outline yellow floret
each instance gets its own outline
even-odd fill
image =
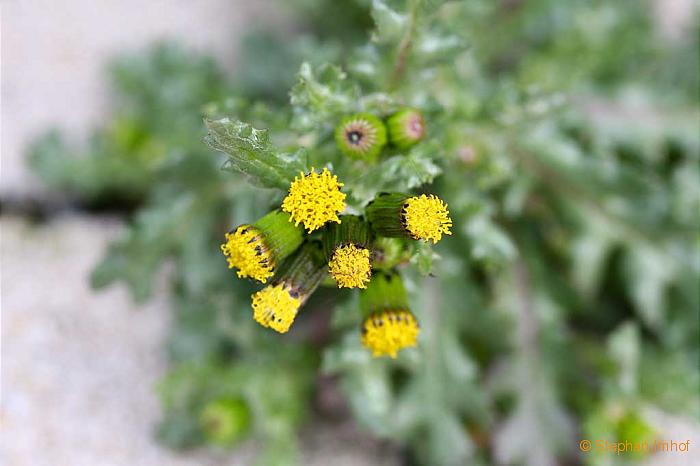
[[[291,296],[289,288],[282,284],[268,286],[262,290],[252,295],[252,304],[254,320],[265,327],[269,327],[280,333],[286,333],[294,321],[301,303],[300,297]]]
[[[452,224],[446,204],[434,195],[427,196],[423,195],[410,198],[405,203],[402,213],[406,228],[413,238],[417,239],[430,240],[435,244],[441,239],[443,234],[451,235],[450,228]]]
[[[259,230],[249,225],[242,225],[235,230],[235,232],[226,234],[226,242],[221,245],[221,250],[226,257],[228,262],[229,268],[238,268],[238,276],[242,278],[251,277],[264,283],[273,275],[274,263],[272,251],[266,245],[262,234]]]
[[[339,288],[365,288],[371,277],[371,272],[370,255],[367,249],[362,247],[358,247],[353,244],[337,247],[329,263],[329,269],[331,274],[336,281]]]
[[[418,322],[410,312],[400,310],[398,311],[388,311],[373,314],[364,321],[362,329],[362,344],[372,351],[373,356],[376,357],[388,355],[392,358],[396,358],[397,352],[403,348],[412,347],[416,345],[419,329]]]
[[[292,182],[289,191],[282,204],[282,210],[290,214],[290,221],[294,221],[296,226],[302,222],[304,226],[310,233],[330,221],[341,223],[337,214],[345,208],[345,194],[340,191],[343,183],[338,182],[337,176],[331,174],[328,169],[324,169],[322,173],[317,173],[312,170],[308,175],[302,174]]]

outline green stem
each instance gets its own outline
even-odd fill
[[[284,282],[290,285],[293,291],[297,292],[303,303],[312,294],[325,278],[327,274],[326,263],[320,246],[315,243],[306,243],[301,247],[297,253],[290,258],[284,263],[275,280],[276,284]]]
[[[417,15],[420,2],[420,0],[412,0],[409,8],[408,17],[408,24],[403,36],[399,44],[393,71],[388,87],[395,90],[402,78],[406,68],[411,48],[413,44],[413,36],[415,35]]]

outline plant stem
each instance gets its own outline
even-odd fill
[[[413,37],[415,33],[418,7],[420,3],[420,0],[413,0],[410,5],[408,15],[408,22],[406,30],[399,44],[393,72],[389,84],[389,89],[395,89],[401,80],[406,68],[410,50],[413,44]]]

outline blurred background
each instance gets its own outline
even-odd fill
[[[208,286],[178,272],[183,263],[160,260],[176,248],[186,267],[204,276],[209,265],[189,256],[199,251],[150,239],[148,232],[175,231],[181,223],[177,204],[164,211],[140,211],[171,192],[153,188],[164,179],[178,179],[177,164],[216,181],[222,159],[204,146],[202,116],[233,112],[264,121],[285,105],[301,61],[345,63],[349,48],[363,44],[374,27],[370,1],[294,0],[87,1],[9,0],[2,7],[2,246],[2,463],[9,465],[216,465],[283,464],[278,458],[258,459],[268,448],[264,437],[242,438],[231,451],[197,430],[199,401],[180,404],[193,390],[190,380],[204,378],[225,385],[243,379],[262,384],[279,378],[260,374],[255,364],[234,370],[194,367],[189,362],[235,353],[225,342],[230,324],[218,311],[187,312],[205,307],[191,290]],[[279,441],[273,449],[286,456],[287,428],[299,433],[298,461],[308,465],[507,464],[617,464],[577,457],[577,439],[611,430],[642,438],[649,429],[673,440],[690,440],[695,452],[635,457],[634,464],[663,465],[700,464],[697,280],[691,273],[684,282],[651,253],[630,262],[642,272],[628,301],[613,275],[627,265],[619,251],[595,266],[593,256],[604,255],[606,232],[596,231],[578,244],[581,263],[595,269],[578,275],[584,287],[611,287],[593,301],[632,310],[591,322],[579,314],[570,318],[577,333],[599,337],[585,342],[571,338],[591,358],[574,367],[622,380],[614,365],[642,366],[659,376],[638,375],[648,389],[635,390],[634,403],[611,401],[603,396],[586,405],[567,381],[560,386],[569,414],[548,426],[569,425],[572,439],[554,463],[546,456],[515,456],[512,437],[529,428],[498,421],[513,400],[493,394],[493,404],[471,399],[472,404],[495,407],[482,423],[465,421],[464,458],[483,448],[475,463],[408,446],[404,436],[388,433],[379,421],[351,414],[360,402],[349,398],[337,378],[348,368],[327,356],[322,375],[315,375],[320,363],[300,350],[299,372],[310,371],[309,377],[293,375],[279,402],[293,413],[264,421],[262,430]],[[573,104],[588,123],[569,127],[573,140],[594,146],[600,134],[618,144],[616,155],[651,172],[662,157],[665,185],[683,186],[678,205],[697,244],[698,82],[698,3],[692,0],[651,0],[644,2],[576,2],[499,0],[473,3],[474,24],[465,25],[471,48],[492,75],[520,72],[519,79],[565,74]],[[469,378],[478,387],[499,383],[489,362],[513,349],[480,341],[477,333],[498,333],[504,324],[496,319],[461,339],[470,354]],[[467,164],[489,143],[477,140],[455,152]],[[485,250],[508,251],[498,231],[479,229],[477,234],[493,238]],[[691,291],[668,304],[660,296],[668,284]],[[146,266],[131,267],[128,260],[134,237],[144,249],[133,249]],[[663,324],[659,312],[667,306],[682,317]],[[643,75],[659,87],[626,86]],[[700,266],[696,248],[688,248],[690,262],[694,274]],[[311,331],[314,346],[325,344],[328,334]],[[289,392],[311,401],[289,407]],[[609,355],[596,359],[595,346],[608,345]],[[124,230],[126,224],[146,225],[144,231]],[[232,189],[232,198],[251,196]],[[685,164],[689,173],[670,172]],[[545,82],[550,91],[564,84]],[[172,220],[152,224],[159,215]],[[646,341],[656,349],[647,354]],[[207,242],[194,236],[189,243]]]

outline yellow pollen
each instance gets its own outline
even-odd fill
[[[269,327],[280,333],[286,333],[294,321],[301,303],[300,298],[292,296],[287,287],[283,284],[270,285],[252,295],[252,304],[254,320],[264,327]]]
[[[404,205],[402,213],[406,228],[413,238],[417,239],[430,240],[435,244],[441,239],[443,234],[451,235],[450,228],[452,224],[446,204],[434,195],[421,195],[421,196],[409,198]]]
[[[339,288],[365,288],[371,277],[371,272],[370,255],[367,249],[362,247],[358,247],[353,244],[350,244],[337,247],[329,263],[329,271],[336,281]]]
[[[257,229],[249,225],[242,225],[235,230],[235,232],[226,234],[226,242],[221,245],[221,250],[226,257],[228,262],[229,268],[238,268],[238,277],[242,278],[251,277],[263,283],[273,275],[274,263],[272,251],[266,246],[261,232]]]
[[[290,221],[294,221],[296,225],[303,223],[308,232],[312,232],[330,221],[341,223],[337,214],[345,208],[345,194],[340,191],[343,183],[338,182],[337,176],[331,174],[328,169],[324,169],[322,173],[315,173],[312,167],[311,173],[307,175],[302,174],[292,182],[289,191],[282,204],[282,210],[290,214]]]
[[[410,312],[402,310],[397,311],[387,311],[370,315],[364,322],[362,328],[362,344],[372,351],[373,357],[378,357],[387,355],[395,359],[398,351],[405,348],[415,346],[419,332],[418,322]]]

